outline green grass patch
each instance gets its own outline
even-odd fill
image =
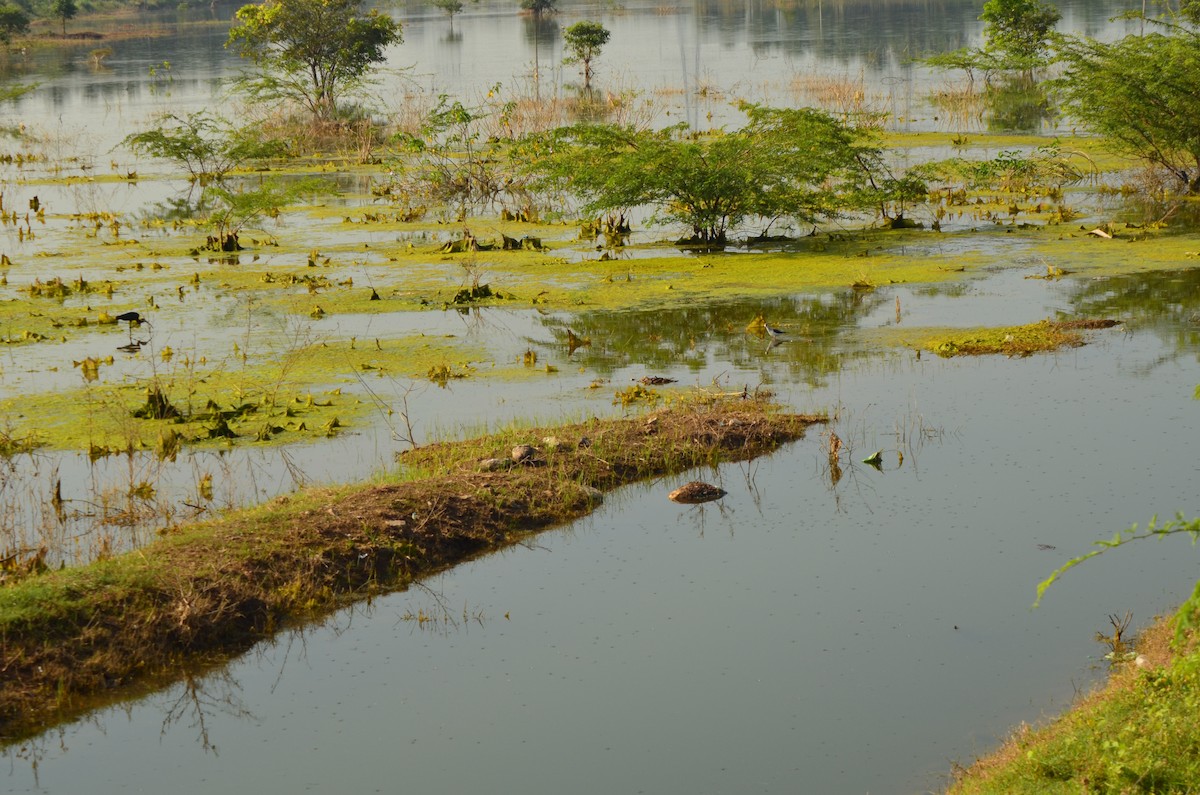
[[[1103,689],[1086,697],[1066,714],[1041,729],[1022,728],[999,750],[960,771],[951,791],[953,795],[1087,793],[1192,793],[1200,791],[1200,675],[1200,656],[1194,649],[1174,656],[1167,651],[1173,629],[1165,619],[1145,633],[1139,642],[1140,662],[1120,663]]]
[[[1060,321],[1044,320],[1037,323],[1017,326],[938,331],[927,331],[913,343],[907,331],[905,344],[931,351],[944,358],[959,356],[1000,355],[1021,357],[1082,345],[1086,342],[1082,330],[1112,327],[1117,322],[1109,320],[1088,320]]]
[[[450,339],[417,335],[398,339],[332,340],[285,349],[251,365],[229,360],[213,364],[182,359],[145,383],[117,385],[86,385],[76,389],[14,397],[0,401],[0,413],[9,424],[8,439],[36,439],[38,445],[54,449],[79,449],[100,456],[127,450],[151,449],[172,458],[180,445],[282,444],[336,435],[377,407],[355,395],[354,384],[389,379],[446,381],[437,375],[444,371],[454,378],[472,374],[486,352]],[[104,361],[90,360],[93,367],[104,367]]]

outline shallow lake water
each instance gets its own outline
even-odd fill
[[[562,29],[582,19],[601,21],[613,34],[596,63],[595,90],[617,94],[631,92],[658,124],[686,121],[696,128],[738,122],[729,105],[744,100],[789,105],[810,103],[829,83],[844,80],[861,83],[865,108],[891,114],[890,126],[897,129],[957,129],[948,118],[939,118],[925,99],[930,91],[962,77],[927,69],[915,61],[925,55],[982,43],[978,3],[968,0],[945,0],[936,4],[852,2],[783,8],[768,2],[625,3],[618,6],[563,0],[560,14],[538,23],[514,13],[511,1],[472,2],[452,20],[420,3],[385,7],[403,22],[404,42],[389,51],[388,69],[373,89],[386,113],[402,112],[419,95],[449,94],[469,104],[480,101],[497,83],[511,92],[564,97],[576,95],[579,81],[576,67],[563,65]],[[39,89],[0,111],[46,134],[65,152],[76,153],[103,169],[116,143],[160,114],[236,107],[227,84],[244,66],[234,51],[223,48],[236,3],[146,16],[158,25],[156,34],[103,42],[113,50],[97,68],[90,61],[91,43],[66,51],[34,51],[14,59],[13,77],[39,80]],[[1068,0],[1056,4],[1064,16],[1059,28],[1108,39],[1132,28],[1132,23],[1110,20],[1126,8],[1119,0]],[[86,25],[107,32],[108,25]]]
[[[1029,280],[1046,267],[999,234],[975,241],[994,264],[967,281],[688,304],[647,312],[432,311],[331,319],[308,325],[318,336],[455,335],[497,361],[515,361],[528,349],[559,368],[552,377],[476,378],[412,391],[384,378],[370,385],[386,403],[406,398],[420,438],[467,433],[521,419],[555,421],[616,412],[612,392],[649,373],[725,390],[768,388],[794,410],[831,412],[834,422],[770,457],[622,489],[590,518],[260,646],[226,667],[9,747],[0,790],[44,793],[483,791],[645,793],[920,792],[941,787],[951,767],[995,746],[1016,724],[1059,711],[1105,670],[1094,634],[1128,609],[1139,626],[1179,603],[1197,579],[1196,552],[1182,539],[1140,544],[1091,561],[1052,588],[1042,608],[1030,610],[1037,582],[1095,541],[1157,514],[1197,514],[1195,450],[1200,374],[1200,280],[1187,269],[1107,279]],[[561,26],[598,16],[614,33],[600,65],[603,88],[638,88],[665,110],[698,126],[725,122],[730,99],[794,99],[797,76],[861,77],[902,129],[940,129],[922,96],[942,79],[908,62],[914,54],[978,42],[977,3],[812,6],[785,11],[760,2],[630,6],[623,11],[567,2],[557,23],[536,31],[508,5],[484,2],[450,21],[419,7],[405,7],[405,39],[391,65],[413,69],[387,86],[394,98],[420,89],[477,98],[496,80],[527,84],[536,65],[545,91],[569,93],[574,76],[561,61]],[[237,59],[221,48],[229,8],[212,24],[161,37],[116,42],[103,70],[87,70],[85,50],[63,59],[37,54],[44,86],[15,105],[16,118],[48,132],[65,151],[88,152],[103,172],[113,145],[157,111],[187,112],[217,101]],[[90,463],[85,455],[20,459],[1,483],[36,483],[17,510],[43,512],[53,476],[98,495],[145,478],[186,492],[201,471],[219,471],[216,505],[253,503],[305,483],[370,476],[403,449],[380,412],[376,420],[337,439],[275,451],[185,453],[170,467],[143,455]],[[940,359],[879,341],[906,328],[1027,323],[1061,315],[1123,319],[1123,327],[1090,333],[1086,347],[1027,358]],[[196,310],[156,326],[155,343],[181,349],[241,333],[250,322],[237,298],[214,290]],[[69,367],[47,368],[92,353],[88,343],[0,351],[0,394],[77,383]],[[163,185],[35,186],[55,206],[135,212],[162,199]],[[1063,2],[1064,28],[1111,36],[1116,3]],[[670,488],[695,477],[720,483],[730,494],[719,503],[682,508],[664,499]],[[744,330],[757,314],[795,332],[797,339],[774,346]],[[830,472],[825,444],[829,428],[846,442],[840,480]],[[117,360],[113,380],[141,377],[145,361]],[[593,342],[564,356],[566,328]],[[52,252],[62,231],[50,228],[37,245]],[[857,462],[883,449],[883,472]],[[269,335],[278,319],[267,316],[252,331]],[[955,256],[933,242],[929,256]]]
[[[392,791],[399,776],[407,787],[436,792],[521,789],[530,792],[917,792],[939,787],[951,766],[993,746],[1013,726],[1064,707],[1104,669],[1094,632],[1107,629],[1107,615],[1133,609],[1138,623],[1174,606],[1197,576],[1194,553],[1183,539],[1139,545],[1090,562],[1051,589],[1043,606],[1031,611],[1035,584],[1069,556],[1154,512],[1195,511],[1194,389],[1200,378],[1194,347],[1182,352],[1149,329],[1136,333],[1108,330],[1089,346],[1054,356],[968,361],[885,355],[852,365],[817,390],[780,383],[782,397],[798,407],[841,405],[836,430],[852,448],[843,478],[832,486],[819,429],[768,459],[687,474],[615,493],[592,517],[510,551],[473,562],[406,592],[336,615],[322,626],[278,637],[221,671],[10,748],[9,792],[151,792],[169,778],[173,792]],[[683,508],[665,500],[666,491],[694,475],[719,483],[731,493],[721,503]],[[884,447],[884,472],[853,462]],[[761,363],[763,374],[787,370],[782,357]]]

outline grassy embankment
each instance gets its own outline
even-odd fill
[[[181,666],[219,659],[242,650],[281,627],[328,612],[355,599],[398,587],[475,555],[520,541],[531,533],[585,515],[600,502],[602,492],[641,479],[764,454],[802,436],[807,426],[823,418],[785,413],[757,399],[706,396],[644,417],[590,421],[551,429],[515,429],[471,441],[431,445],[404,455],[400,479],[380,485],[310,490],[208,522],[184,527],[144,549],[82,567],[32,576],[0,590],[0,738],[12,740],[168,677]],[[531,463],[497,468],[480,466],[487,458],[508,459],[514,444],[531,443],[540,448]]]
[[[1193,643],[1176,654],[1169,645],[1173,632],[1170,620],[1161,620],[1138,638],[1138,661],[1121,663],[1103,688],[1082,698],[1070,711],[1042,728],[1020,727],[1000,749],[961,771],[950,791],[953,795],[1087,793],[1200,793],[1200,654]]]
[[[1173,620],[1161,619],[1140,635],[1132,651],[1124,653],[1119,629],[1112,639],[1099,634],[1096,639],[1110,643],[1118,661],[1104,687],[1083,697],[1071,710],[1039,729],[1021,725],[1001,748],[958,771],[951,795],[1087,793],[1200,793],[1200,652],[1192,636],[1176,637]],[[1112,321],[1084,321],[1057,323],[1047,321],[1029,326],[932,339],[927,347],[943,356],[1000,353],[1018,355],[1082,343],[1078,330],[1110,327]]]

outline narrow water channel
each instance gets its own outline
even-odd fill
[[[546,421],[612,411],[612,390],[646,374],[668,375],[687,385],[769,389],[794,410],[828,410],[845,447],[840,478],[830,469],[824,429],[766,459],[626,488],[586,520],[260,646],[227,666],[8,747],[0,790],[13,793],[416,792],[626,793],[912,793],[939,789],[951,767],[995,746],[1013,726],[1063,709],[1105,671],[1095,632],[1108,629],[1108,615],[1132,610],[1137,626],[1175,607],[1197,579],[1196,552],[1182,539],[1135,545],[1074,570],[1032,611],[1035,585],[1069,557],[1151,515],[1198,514],[1194,441],[1200,418],[1200,289],[1189,271],[1052,283],[1025,278],[1046,268],[995,234],[970,238],[995,266],[960,284],[690,303],[648,312],[437,311],[326,320],[325,334],[453,334],[484,347],[491,361],[516,361],[525,349],[561,356],[566,326],[594,340],[549,380],[474,379],[410,395],[422,440],[529,417]],[[862,81],[903,129],[941,128],[921,97],[937,78],[908,60],[928,51],[962,46],[978,36],[977,3],[928,6],[849,4],[788,9],[758,2],[598,9],[614,36],[599,78],[613,91],[629,88],[696,126],[720,125],[732,99],[798,100],[795,80],[816,74]],[[224,101],[219,82],[237,68],[219,25],[199,29],[192,18],[180,33],[116,42],[105,69],[86,70],[79,53],[41,64],[46,87],[15,104],[15,114],[44,130],[55,153],[104,153],[157,112],[186,113]],[[476,5],[452,23],[426,9],[406,8],[406,39],[390,65],[414,69],[386,85],[391,93],[447,91],[471,101],[496,77],[519,82],[545,57],[548,90],[570,92],[557,29],[533,30],[507,4]],[[366,422],[338,440],[238,458],[208,451],[153,479],[180,489],[220,466],[241,492],[218,495],[216,504],[253,502],[310,480],[368,476],[402,446],[381,422]],[[882,344],[875,335],[898,328],[1023,324],[1059,314],[1126,320],[1126,326],[1094,333],[1085,347],[1026,359],[941,359]],[[11,347],[0,362],[0,387],[14,393],[48,390],[79,377],[65,363],[94,351],[74,341],[40,354]],[[106,207],[137,215],[166,187],[81,182],[36,188],[61,213]],[[48,487],[50,473],[98,492],[143,478],[132,457],[97,462],[30,458],[26,482]],[[161,343],[250,329],[233,295],[159,325]],[[1064,28],[1103,35],[1119,3],[1063,2]],[[664,499],[670,489],[692,476],[718,482],[730,493],[721,503],[682,508]],[[804,333],[777,347],[744,331],[756,314]],[[62,244],[52,226],[22,251],[24,263]],[[597,10],[594,4],[564,2],[566,23]],[[882,449],[882,472],[858,462]],[[46,501],[31,490],[31,515]]]

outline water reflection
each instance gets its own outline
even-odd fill
[[[829,84],[860,81],[875,110],[889,113],[892,124],[905,129],[941,129],[924,108],[924,96],[947,77],[918,65],[921,57],[979,42],[978,3],[950,0],[935,4],[846,2],[806,4],[687,2],[666,8],[636,5],[598,14],[588,3],[564,1],[561,15],[519,15],[511,3],[470,4],[449,26],[425,8],[400,9],[406,42],[391,53],[390,70],[414,66],[418,81],[433,93],[445,92],[468,101],[495,83],[517,83],[537,71],[534,93],[546,98],[563,92],[561,22],[579,15],[595,17],[614,33],[600,61],[601,75],[612,84],[651,93],[660,111],[680,114],[696,128],[737,121],[726,104],[711,106],[705,100],[720,95],[784,104],[799,100],[839,109],[809,92],[814,76]],[[113,50],[102,73],[87,68],[94,42],[78,47],[45,48],[0,62],[10,75],[35,76],[44,83],[34,96],[20,101],[15,110],[32,125],[49,127],[58,116],[82,118],[89,112],[119,104],[127,117],[121,127],[161,110],[180,113],[212,106],[220,97],[220,85],[244,67],[237,55],[223,47],[235,5],[147,15],[144,22],[156,25],[151,36],[116,35],[104,43]],[[1060,28],[1114,36],[1130,23],[1106,21],[1123,9],[1118,0],[1080,0],[1058,4],[1065,18]],[[1027,129],[1047,126],[1028,104],[1024,114],[1000,126]],[[406,103],[401,90],[379,96],[384,107],[396,111]],[[809,85],[804,96],[795,96],[790,84],[797,78]],[[99,32],[118,32],[97,24]]]
[[[985,90],[984,97],[989,110],[988,129],[995,132],[1024,132],[1033,133],[1042,129],[1051,119],[1053,114],[1048,97],[1043,87],[1025,74],[1000,78],[995,82],[989,82]]]
[[[181,683],[173,687],[164,706],[161,732],[163,736],[176,725],[185,726],[196,733],[196,741],[203,753],[217,755],[219,748],[210,732],[210,724],[214,716],[219,715],[239,720],[255,720],[255,716],[245,705],[241,696],[242,687],[228,670],[221,670],[201,676],[192,674],[186,675]]]
[[[541,321],[563,345],[568,341],[568,327],[577,336],[591,339],[591,345],[581,349],[577,358],[602,376],[612,377],[617,370],[640,366],[654,372],[683,370],[695,376],[720,361],[741,372],[760,369],[766,356],[776,365],[763,371],[767,382],[784,379],[817,386],[857,358],[870,355],[847,343],[846,336],[856,328],[859,320],[890,300],[882,294],[849,289],[826,294],[689,303],[643,311],[585,311],[566,317],[551,314]],[[764,318],[788,331],[790,335],[772,346],[755,318]]]
[[[1200,268],[1174,271],[1164,271],[1085,281],[1072,285],[1070,299],[1079,316],[1120,318],[1131,328],[1149,330],[1161,339],[1166,347],[1166,354],[1154,362],[1143,374],[1147,376],[1155,369],[1169,362],[1200,356]]]
[[[1071,282],[1069,290],[1070,299],[1079,315],[1091,317],[1120,317],[1134,327],[1172,330],[1194,326],[1200,319],[1200,268],[1158,271]],[[1196,340],[1192,340],[1186,347],[1191,348]]]

